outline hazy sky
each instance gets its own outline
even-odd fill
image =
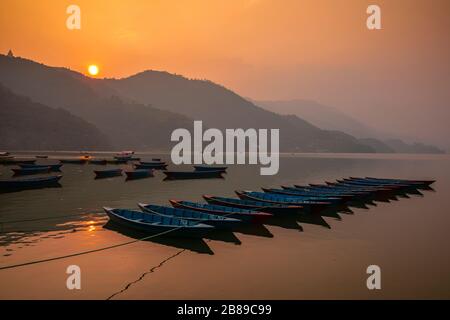
[[[389,0],[385,1],[347,0],[164,0],[116,0],[74,0],[68,1],[46,0],[0,0],[0,51],[5,52],[11,47],[17,55],[55,66],[64,66],[85,73],[88,64],[95,63],[100,67],[100,77],[122,77],[147,69],[164,70],[196,78],[206,78],[222,84],[244,96],[256,99],[312,99],[336,107],[377,128],[450,147],[449,109],[450,84],[450,0]],[[382,15],[382,30],[369,31],[366,27],[366,9],[369,4],[379,4]],[[75,3],[81,7],[81,30],[70,31],[66,27],[66,7]]]

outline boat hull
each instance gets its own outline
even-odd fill
[[[204,195],[202,196],[208,203],[216,205],[245,209],[268,213],[275,215],[293,214],[297,214],[302,212],[303,208],[302,206],[286,205],[286,206],[246,200],[238,199],[224,198],[224,199],[212,196]]]
[[[61,159],[60,162],[64,164],[84,164],[89,160],[85,159]]]
[[[112,169],[110,170],[94,170],[94,172],[96,176],[95,178],[97,179],[113,177],[122,176],[122,169]]]
[[[135,165],[135,169],[145,169],[162,170],[166,170],[167,166],[168,165],[164,163],[158,164],[144,164],[140,163]]]
[[[39,168],[50,167],[50,171],[58,172],[62,166],[63,164],[48,164],[43,165],[31,164],[19,164],[20,167],[24,169],[29,168]]]
[[[128,162],[128,160],[126,159],[108,159],[106,160],[107,164],[127,164]]]
[[[14,158],[2,159],[0,157],[0,164],[11,165],[28,164],[33,164],[37,161],[35,159],[29,160],[31,159],[19,159],[12,157]]]
[[[204,207],[189,205],[183,202],[178,201],[170,200],[171,204],[175,207],[180,208],[191,210],[198,211],[210,214],[219,215],[238,219],[245,222],[262,223],[273,215],[269,213],[255,211],[250,209],[245,209],[253,212],[245,212],[233,211],[231,207],[226,207],[220,208],[220,206],[212,206],[204,205]]]
[[[299,193],[276,189],[270,189],[262,188],[263,191],[268,194],[273,194],[282,196],[295,198],[308,200],[310,201],[327,202],[331,204],[338,205],[345,204],[346,200],[338,196],[324,195],[317,194]]]
[[[105,159],[92,159],[88,162],[91,164],[101,165],[105,165],[107,164],[107,160]]]
[[[44,177],[37,178],[15,179],[4,180],[0,180],[0,191],[4,192],[25,190],[26,189],[36,189],[48,187],[56,187],[60,186],[59,180],[63,177],[60,175],[56,176]]]
[[[152,169],[138,169],[140,170],[130,171],[126,171],[127,179],[131,180],[134,179],[139,179],[143,178],[152,177],[154,176],[154,173]]]
[[[200,165],[196,166],[193,166],[195,171],[223,171],[221,172],[225,173],[228,167],[224,166],[220,167],[216,166],[218,167],[211,166]]]
[[[28,168],[15,168],[11,169],[14,173],[14,175],[28,175],[41,174],[50,172],[50,167],[48,166],[44,167]]]
[[[212,179],[223,178],[222,173],[223,175],[223,171],[163,171],[163,172],[166,176],[167,181],[168,180],[172,180],[191,179]]]
[[[169,201],[175,209],[171,208],[164,208],[167,210],[158,210],[158,208],[155,209],[148,205],[142,204],[138,204],[141,210],[170,217],[174,217],[199,223],[202,223],[213,226],[218,229],[232,229],[238,226],[242,223],[242,220],[238,219],[215,214],[206,212],[202,212],[197,210],[193,210],[182,206],[177,205],[177,201],[171,200]],[[158,207],[157,205],[152,207]]]
[[[147,233],[150,235],[154,234],[155,235],[166,237],[179,237],[198,238],[202,238],[210,233],[214,228],[214,227],[207,225],[185,226],[167,225],[144,223],[124,218],[114,213],[113,209],[105,208],[104,209],[109,218],[112,222],[130,229],[137,230]],[[149,213],[141,213],[144,214],[151,214]]]
[[[322,202],[308,202],[297,200],[294,198],[287,198],[271,199],[256,197],[248,194],[244,192],[235,191],[239,198],[246,200],[251,200],[269,203],[276,204],[291,205],[295,205],[302,206],[305,212],[314,213],[319,213],[329,208],[330,203]]]

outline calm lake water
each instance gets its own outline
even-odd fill
[[[157,172],[154,178],[128,181],[123,177],[94,180],[93,170],[104,166],[63,164],[61,188],[31,190],[0,195],[0,266],[66,255],[126,242],[143,236],[112,226],[102,211],[102,206],[136,208],[138,202],[168,204],[168,199],[201,201],[202,194],[233,196],[236,189],[258,190],[262,187],[323,182],[349,176],[372,176],[414,179],[437,179],[432,191],[423,191],[423,196],[413,195],[388,202],[379,202],[367,208],[351,208],[352,212],[326,217],[319,221],[301,221],[295,216],[276,219],[260,226],[249,226],[232,233],[221,232],[202,240],[158,238],[90,254],[0,271],[0,299],[26,298],[31,299],[190,299],[379,299],[450,298],[450,159],[448,155],[361,155],[339,154],[281,155],[279,173],[275,176],[259,176],[259,166],[231,166],[225,179],[169,181],[163,181],[164,174]],[[382,289],[369,291],[366,286],[366,267],[377,264],[381,269]],[[66,285],[68,265],[78,265],[81,269],[81,290],[67,290]],[[11,166],[0,166],[0,179],[11,177]],[[138,154],[143,160],[158,156],[169,162],[169,155]],[[66,157],[70,154],[48,153],[52,159]]]

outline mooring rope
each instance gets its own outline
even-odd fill
[[[72,257],[84,255],[92,253],[97,252],[103,251],[127,245],[157,237],[177,230],[183,228],[183,225],[175,228],[156,234],[142,238],[113,245],[95,249],[80,252],[61,256],[44,259],[36,260],[23,263],[0,267],[0,270],[12,269],[14,268],[31,265],[52,261],[64,259]]]

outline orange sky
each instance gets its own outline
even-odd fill
[[[1,0],[0,5],[0,51],[5,52],[10,48],[18,55],[51,65],[64,66],[85,73],[88,64],[95,63],[100,67],[100,77],[122,77],[147,69],[158,69],[197,78],[207,78],[231,88],[242,95],[257,99],[284,99],[303,98],[312,99],[335,106],[377,127],[407,135],[415,135],[420,121],[433,126],[432,134],[424,129],[419,134],[429,140],[449,133],[445,120],[450,119],[448,108],[449,58],[450,0],[390,0],[382,1],[348,0],[145,0],[70,0]],[[365,25],[367,6],[373,2],[381,6],[383,31],[368,31]],[[82,30],[70,31],[65,27],[66,9],[71,3],[81,6]]]

